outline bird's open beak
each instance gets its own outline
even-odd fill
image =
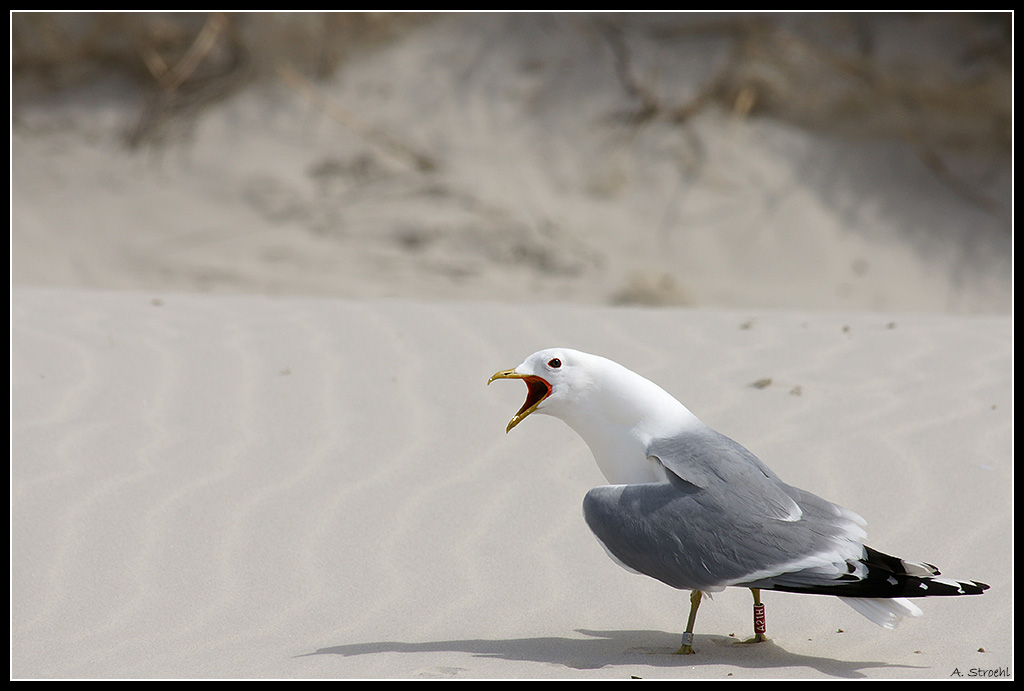
[[[497,379],[523,379],[528,388],[528,394],[526,400],[521,408],[513,417],[507,425],[506,432],[508,432],[530,414],[535,411],[542,401],[552,393],[552,386],[542,378],[532,375],[526,375],[518,373],[513,369],[498,371],[488,379],[488,384]]]

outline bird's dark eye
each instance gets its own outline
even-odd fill
[[[558,358],[554,358],[548,362],[548,366],[552,368],[557,368],[561,367],[561,362]]]

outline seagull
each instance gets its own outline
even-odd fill
[[[660,386],[606,358],[566,348],[552,348],[533,353],[517,367],[497,372],[488,380],[517,379],[526,382],[527,400],[507,424],[506,433],[536,412],[560,418],[586,442],[608,484],[590,489],[583,501],[584,520],[612,559],[629,571],[650,576],[674,588],[691,591],[689,616],[678,654],[693,654],[693,627],[702,596],[732,587],[750,588],[754,601],[754,636],[743,643],[767,641],[761,590],[836,596],[876,624],[891,630],[904,618],[923,614],[908,598],[980,594],[990,586],[976,581],[962,582],[941,577],[935,566],[890,556],[864,545],[866,521],[855,513],[784,482],[750,451],[706,425]]]

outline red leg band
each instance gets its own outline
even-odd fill
[[[765,611],[764,604],[759,603],[754,605],[754,630],[755,634],[765,634],[766,630],[765,619]]]

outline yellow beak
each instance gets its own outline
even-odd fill
[[[526,375],[518,373],[513,369],[509,369],[497,372],[489,378],[488,384],[497,379],[523,379],[528,386],[528,396],[522,407],[512,418],[505,429],[507,433],[529,415],[537,409],[541,402],[551,394],[552,390],[551,385],[543,379],[534,375]]]

